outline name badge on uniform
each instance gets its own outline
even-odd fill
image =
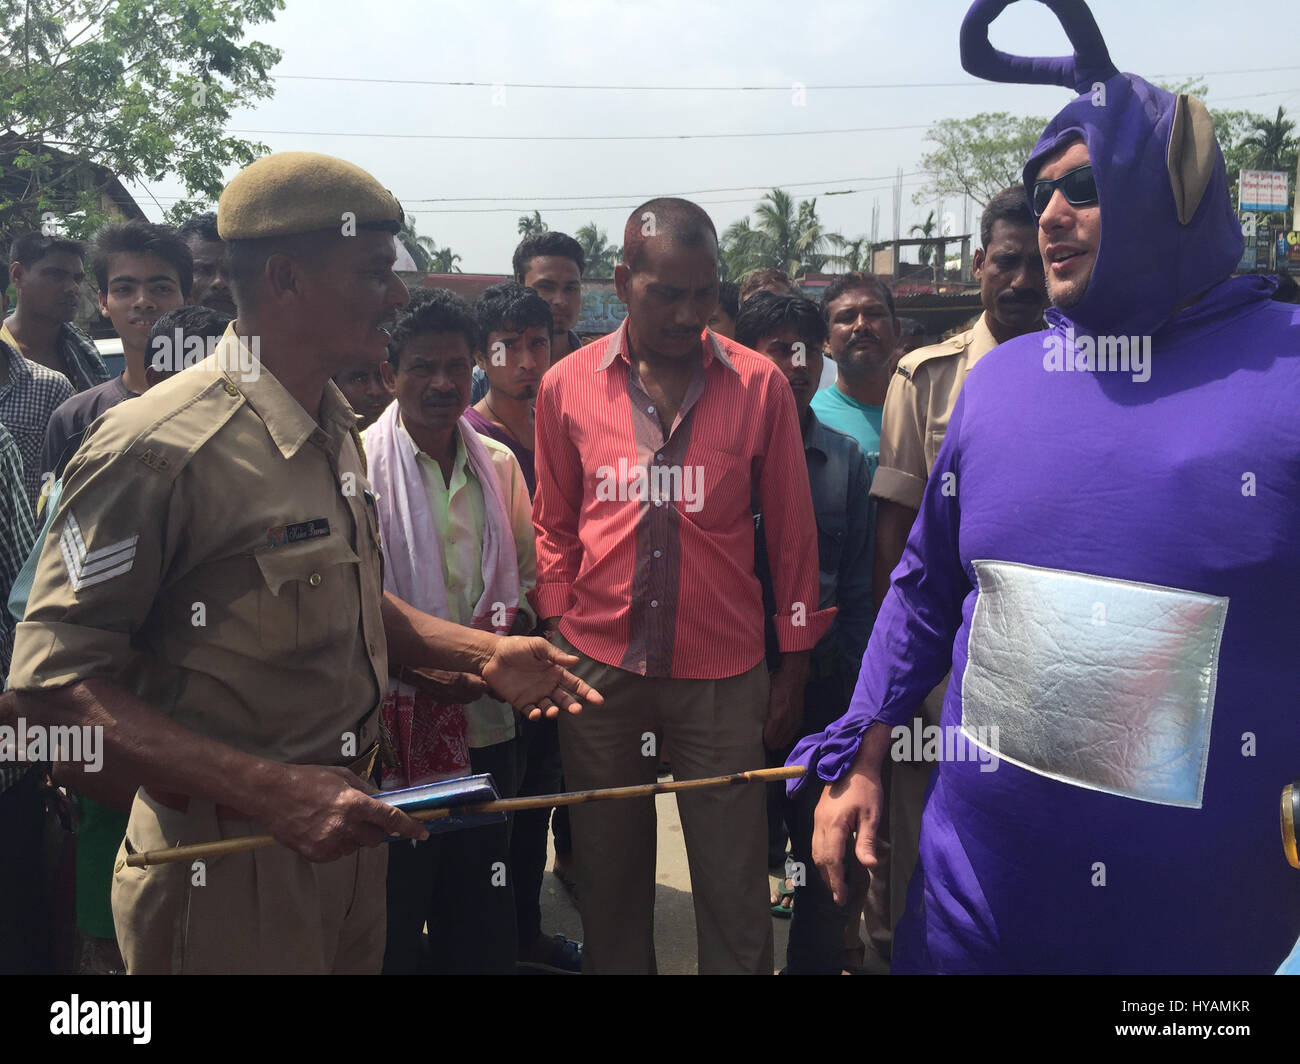
[[[318,518],[313,520],[268,528],[267,532],[268,546],[275,547],[330,535],[329,521],[325,518]]]

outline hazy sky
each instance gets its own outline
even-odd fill
[[[253,36],[282,50],[273,99],[232,117],[231,129],[278,150],[313,150],[338,155],[366,167],[399,197],[419,232],[460,253],[464,272],[507,273],[520,215],[538,208],[551,228],[570,232],[593,219],[618,244],[624,220],[637,203],[656,195],[684,195],[706,206],[719,230],[746,214],[766,189],[779,184],[801,198],[816,196],[824,224],[852,238],[869,232],[873,201],[879,199],[882,240],[892,236],[892,181],[898,167],[906,173],[902,229],[922,220],[934,204],[914,205],[926,127],[939,119],[999,110],[1048,117],[1071,99],[1064,88],[988,85],[961,71],[957,37],[967,0],[803,0],[796,2],[681,0],[422,0],[290,0],[275,23],[254,28]],[[1238,21],[1252,7],[1200,0],[1093,0],[1091,5],[1118,68],[1165,80],[1204,76],[1210,106],[1275,112],[1279,103],[1300,111],[1300,66],[1265,25]],[[1013,4],[992,28],[994,46],[1019,54],[1054,55],[1069,51],[1063,33],[1046,7],[1028,2]],[[164,208],[183,192],[175,182],[147,186]],[[680,91],[618,91],[590,86],[687,86]],[[865,128],[873,131],[794,136],[749,135]],[[162,212],[139,185],[136,199],[154,219]],[[585,138],[569,140],[431,139],[430,134],[469,138]],[[817,87],[840,84],[907,86],[834,90]],[[440,86],[418,81],[474,81],[478,86]],[[803,106],[796,106],[795,82],[807,86]],[[520,83],[585,86],[580,88],[525,88]],[[321,78],[392,79],[409,83],[313,79]],[[773,86],[772,91],[734,90],[739,86]],[[615,135],[672,139],[610,140]],[[962,205],[948,203],[960,224]]]

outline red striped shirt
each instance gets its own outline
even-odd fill
[[[536,489],[533,517],[537,538],[538,582],[530,597],[540,618],[562,617],[560,633],[588,657],[647,676],[716,679],[742,674],[764,658],[764,620],[760,585],[754,574],[754,525],[750,500],[757,500],[763,515],[777,601],[776,630],[782,652],[810,651],[829,626],[835,610],[817,610],[819,588],[816,526],[795,402],[786,380],[767,359],[707,330],[703,335],[703,357],[670,433],[665,437],[653,405],[626,355],[626,323],[616,332],[566,357],[544,376],[536,404]]]

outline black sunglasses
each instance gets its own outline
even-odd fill
[[[1070,205],[1078,207],[1096,205],[1099,201],[1096,183],[1090,164],[1085,164],[1070,171],[1055,180],[1037,180],[1033,187],[1032,207],[1036,217],[1041,217],[1052,200],[1055,190],[1059,188]]]

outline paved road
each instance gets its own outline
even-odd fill
[[[696,930],[686,852],[674,795],[658,795],[656,799],[658,838],[655,933],[656,954],[661,974],[696,974]],[[553,848],[548,850],[547,872],[543,882],[541,905],[544,931],[549,934],[560,933],[577,940],[582,938],[581,918],[562,885],[549,871],[553,860]],[[774,958],[778,969],[784,965],[789,920],[774,918]],[[778,880],[771,878],[773,889]]]

